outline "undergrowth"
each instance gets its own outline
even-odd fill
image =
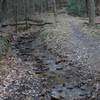
[[[9,46],[9,41],[7,37],[0,36],[0,58],[4,55],[5,55],[8,50],[8,49],[10,45]]]

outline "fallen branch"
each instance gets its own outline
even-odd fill
[[[43,26],[49,24],[54,24],[49,22],[41,23],[29,23],[28,21],[28,25],[32,25],[30,26],[34,25],[39,26]],[[14,24],[16,23],[12,24],[4,24],[0,26],[2,27],[12,26],[21,25],[26,25],[25,21],[24,23],[20,23]]]

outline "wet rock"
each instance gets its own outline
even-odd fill
[[[67,89],[72,90],[73,88],[73,86],[68,86]]]
[[[61,67],[57,67],[56,70],[63,70],[63,67],[59,66]]]

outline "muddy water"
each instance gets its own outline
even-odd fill
[[[17,56],[21,58],[23,62],[29,62],[27,61],[31,62],[35,60],[37,62],[35,63],[39,65],[35,66],[37,67],[33,66],[33,70],[37,69],[38,70],[42,71],[49,70],[53,70],[56,68],[51,69],[53,68],[48,66],[50,65],[54,66],[58,66],[55,64],[55,60],[53,56],[53,55],[50,54],[46,49],[45,45],[43,45],[41,41],[35,37],[31,35],[30,36],[22,37],[19,38],[15,46],[15,48],[17,51]],[[36,34],[38,33],[33,33]]]

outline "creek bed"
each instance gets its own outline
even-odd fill
[[[37,33],[30,33],[32,34],[27,33],[21,36],[17,37],[17,39],[14,44],[13,42],[12,49],[14,54],[15,53],[16,57],[21,59],[21,65],[23,65],[22,69],[21,69],[23,73],[25,71],[22,78],[13,81],[6,87],[6,91],[8,91],[9,95],[0,99],[1,100],[87,100],[91,98],[96,96],[95,91],[96,89],[93,82],[94,78],[94,77],[89,70],[90,69],[86,69],[87,66],[85,66],[80,62],[64,57],[63,58],[57,57],[49,52],[49,51],[43,43],[38,37],[40,33],[36,32]]]

